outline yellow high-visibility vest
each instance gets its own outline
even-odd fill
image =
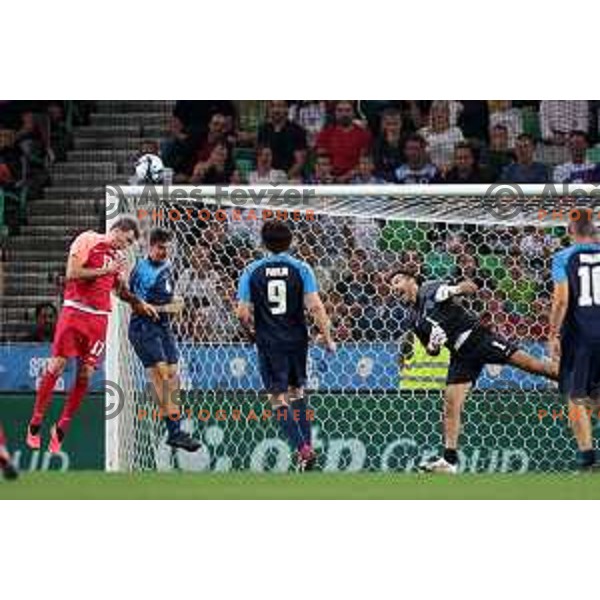
[[[415,336],[413,339],[412,356],[404,361],[401,369],[400,386],[400,390],[411,389],[444,389],[450,360],[450,353],[448,349],[444,347],[438,356],[432,356],[428,354],[425,348]]]

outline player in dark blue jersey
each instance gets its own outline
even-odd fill
[[[479,317],[454,300],[456,297],[474,294],[479,289],[472,281],[463,281],[456,285],[438,281],[419,284],[416,272],[408,268],[391,275],[392,287],[402,300],[413,306],[412,329],[430,355],[438,355],[444,345],[451,353],[444,397],[444,452],[442,457],[425,462],[419,466],[420,470],[431,472],[457,473],[458,467],[458,457],[457,452],[463,406],[467,395],[486,364],[509,364],[527,372],[557,379],[557,365],[539,360],[519,349],[517,345],[481,326]]]
[[[550,322],[549,350],[552,356],[560,359],[560,374],[559,391],[568,396],[569,410],[569,419],[579,448],[578,463],[582,470],[593,469],[595,462],[593,447],[591,415],[594,408],[598,408],[600,400],[600,246],[591,211],[584,209],[578,212],[579,219],[570,222],[569,229],[573,244],[567,248],[559,251],[554,255],[552,269],[554,288]]]
[[[174,301],[174,286],[172,270],[168,257],[170,249],[171,234],[167,229],[156,228],[150,232],[148,257],[138,261],[130,276],[130,288],[136,296],[155,307],[159,315],[158,321],[136,313],[131,316],[129,331],[129,340],[143,365],[154,388],[168,433],[167,444],[174,448],[180,448],[193,453],[200,448],[200,444],[180,428],[180,412],[177,403],[179,388],[178,361],[179,355],[175,338],[171,330],[170,314],[178,312],[183,306],[182,301]]]
[[[320,340],[330,352],[336,351],[330,332],[330,322],[318,292],[318,285],[312,269],[308,264],[287,254],[292,241],[292,234],[288,226],[282,221],[268,221],[262,228],[262,239],[269,255],[250,264],[244,271],[239,281],[237,314],[246,330],[253,330],[257,348],[260,373],[272,407],[273,417],[278,423],[293,449],[297,451],[297,466],[300,471],[313,469],[316,459],[311,440],[311,427],[312,413],[309,409],[304,394],[309,336],[305,315],[305,307],[311,313],[320,332]]]

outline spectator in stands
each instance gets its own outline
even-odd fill
[[[188,133],[185,128],[183,123],[179,117],[173,116],[170,123],[170,133],[168,138],[162,141],[160,149],[160,155],[165,166],[172,169],[175,172],[174,181],[178,183],[187,181],[193,170],[195,162],[194,158],[196,153],[195,144],[192,137]]]
[[[403,155],[403,150],[404,138],[402,134],[402,120],[400,111],[393,108],[389,108],[384,111],[381,118],[381,130],[374,143],[373,152],[375,167],[375,171],[378,176],[387,181],[393,181],[396,169],[404,162]]]
[[[491,176],[484,168],[480,167],[476,159],[475,153],[471,145],[466,142],[460,142],[455,146],[454,159],[453,165],[446,175],[444,180],[448,183],[486,183],[491,181]]]
[[[350,183],[357,184],[378,184],[385,183],[385,180],[375,174],[375,166],[371,154],[365,153],[360,157],[358,166]]]
[[[9,189],[15,186],[22,176],[22,157],[18,148],[14,145],[15,137],[15,132],[7,129],[0,129],[0,187]]]
[[[53,160],[60,161],[66,160],[67,152],[71,146],[71,137],[67,129],[64,114],[63,104],[57,102],[51,102],[47,108],[49,131],[50,139],[49,137],[50,148],[53,156]]]
[[[196,162],[202,162],[207,160],[215,146],[220,145],[226,145],[230,157],[232,154],[232,147],[228,139],[228,127],[225,115],[218,113],[214,113],[210,119],[207,132],[203,137],[201,144],[196,157]]]
[[[225,144],[216,144],[212,150],[207,160],[199,162],[195,165],[190,182],[194,184],[205,184],[212,185],[234,183],[237,179],[237,175],[230,160],[228,148]]]
[[[461,130],[465,139],[472,141],[477,140],[482,144],[488,142],[487,136],[489,125],[489,111],[487,101],[481,100],[463,100],[459,102],[463,109],[459,113],[457,124]]]
[[[586,154],[589,146],[587,134],[583,131],[572,131],[569,137],[568,144],[571,155],[571,161],[555,167],[553,175],[553,181],[559,183],[583,183],[589,181],[588,177],[590,172],[596,170],[596,164],[587,161]]]
[[[440,176],[437,167],[427,160],[426,145],[425,141],[421,136],[413,134],[407,138],[404,144],[404,157],[406,162],[396,169],[395,174],[395,180],[398,183],[413,184],[423,184],[437,182]]]
[[[520,109],[513,107],[510,100],[501,100],[497,101],[490,101],[490,126],[503,125],[506,129],[508,137],[508,149],[514,149],[518,136],[523,133],[523,126],[521,113]]]
[[[234,102],[229,100],[187,100],[185,101],[177,101],[174,111],[174,115],[180,119],[189,135],[193,138],[195,143],[202,139],[206,136],[211,118],[214,114],[219,113],[225,117],[226,123],[226,129],[229,129],[227,124],[232,124],[236,122],[236,111]]]
[[[589,102],[586,100],[543,100],[540,104],[540,125],[542,137],[545,142],[550,144],[561,145],[566,143],[568,133],[572,131],[582,131],[587,133],[589,129]]]
[[[522,134],[518,137],[515,149],[516,157],[516,162],[509,165],[504,168],[501,176],[501,181],[513,183],[544,183],[548,181],[548,170],[544,164],[533,161],[534,149],[534,142],[532,137],[527,134]]]
[[[295,103],[289,108],[289,115],[290,119],[306,131],[307,137],[307,142],[310,147],[313,147],[319,133],[326,124],[327,118],[327,107],[325,101],[317,100],[309,100],[307,101],[299,101]]]
[[[509,150],[508,143],[508,131],[506,126],[502,124],[498,124],[490,128],[490,143],[482,161],[487,167],[490,173],[490,181],[497,181],[500,177],[504,168],[514,160],[514,154]]]
[[[47,140],[45,135],[42,129],[37,122],[34,114],[30,111],[25,111],[21,116],[21,129],[17,132],[15,143],[22,153],[26,160],[27,166],[27,172],[26,176],[30,197],[40,197],[43,188],[49,181],[48,169],[47,168],[49,158]]]
[[[314,165],[314,170],[313,174],[305,178],[304,182],[308,184],[330,184],[335,183],[335,178],[333,172],[333,165],[330,157],[326,154],[321,154],[316,157]]]
[[[285,171],[273,168],[272,160],[273,158],[271,147],[259,145],[256,152],[256,170],[251,172],[249,175],[248,183],[252,185],[266,183],[275,185],[287,182],[287,176]]]
[[[452,125],[450,118],[451,114],[450,109],[450,105],[448,101],[434,101],[431,106],[429,117],[429,125],[421,129],[419,133],[426,141],[431,161],[441,170],[446,170],[449,166],[452,160],[455,145],[464,140],[462,132],[456,125]]]
[[[35,324],[32,328],[31,333],[27,340],[31,342],[51,342],[54,335],[54,331],[57,319],[57,308],[52,304],[47,302],[38,304],[35,309]]]
[[[272,149],[273,159],[273,168],[284,171],[290,180],[301,177],[306,160],[306,153],[307,145],[306,132],[302,127],[288,119],[288,108],[287,101],[274,100],[269,101],[267,111],[268,121],[259,128],[257,141],[259,146],[267,146]]]
[[[361,154],[370,150],[371,142],[371,135],[369,130],[354,122],[354,109],[351,101],[337,101],[335,109],[335,123],[324,128],[317,137],[316,146],[318,154],[325,153],[331,157],[333,168],[333,172],[337,180],[341,182],[347,182],[351,180],[358,165]]]

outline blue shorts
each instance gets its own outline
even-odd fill
[[[134,319],[130,322],[129,333],[129,339],[137,355],[146,369],[162,362],[169,364],[177,364],[179,357],[176,341],[169,326],[154,323],[145,319]]]
[[[597,399],[600,395],[600,344],[579,342],[575,344],[563,344],[561,357],[559,386],[562,393],[567,394],[569,398],[578,399],[590,398]]]
[[[279,394],[287,392],[289,387],[303,387],[306,381],[308,345],[304,344],[292,350],[258,347],[258,358],[259,368],[264,387],[269,394]]]

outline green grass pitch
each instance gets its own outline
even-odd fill
[[[91,471],[72,471],[68,472],[26,472],[15,482],[0,481],[0,499],[426,499],[600,499],[600,474],[468,474],[456,476],[438,476],[397,473],[330,473],[286,474],[239,472],[218,474],[181,472],[161,473],[152,472],[111,474]]]

